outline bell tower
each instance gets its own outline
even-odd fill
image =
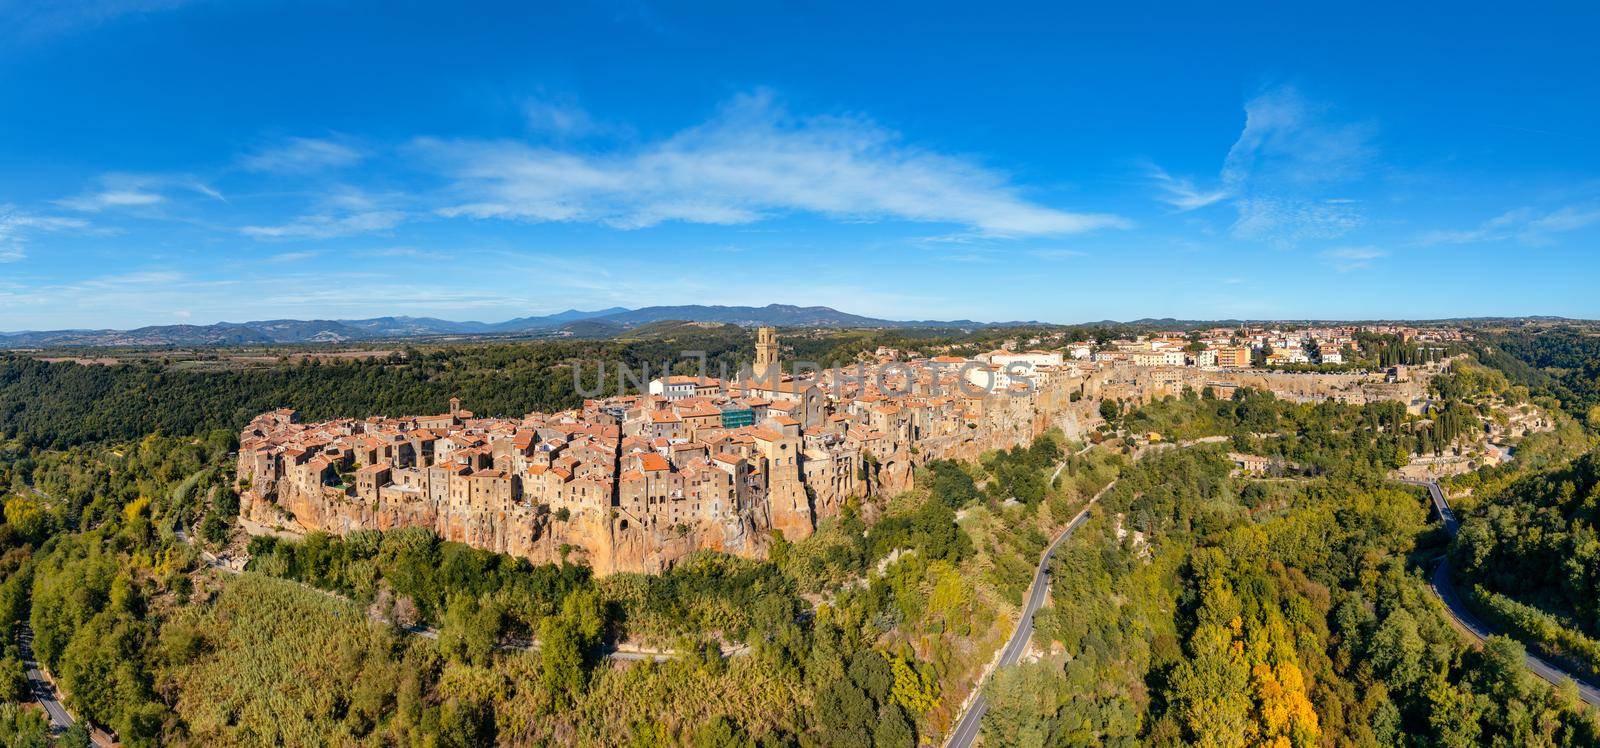
[[[775,328],[768,326],[758,327],[755,348],[754,374],[758,377],[770,377],[778,374],[778,356],[779,346],[776,334]]]

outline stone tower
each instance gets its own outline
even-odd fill
[[[757,378],[772,377],[778,373],[778,354],[779,348],[775,328],[767,326],[758,327],[755,348],[754,374]]]

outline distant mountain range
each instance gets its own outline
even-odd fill
[[[505,336],[532,335],[602,337],[618,334],[639,326],[669,320],[758,326],[849,328],[905,327],[970,328],[1033,323],[984,323],[967,320],[941,321],[897,321],[850,314],[827,307],[772,304],[764,307],[685,305],[630,309],[619,307],[591,311],[569,310],[550,315],[523,317],[497,323],[463,322],[421,317],[384,317],[356,320],[272,320],[204,325],[149,326],[128,330],[67,330],[0,333],[0,348],[70,347],[223,346],[311,343],[334,343],[447,336]]]

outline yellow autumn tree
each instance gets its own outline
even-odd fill
[[[1251,745],[1274,748],[1292,748],[1314,745],[1321,733],[1318,717],[1306,693],[1305,678],[1297,660],[1290,633],[1281,616],[1275,610],[1267,609],[1264,620],[1252,627],[1246,642],[1247,658],[1251,664],[1251,686],[1254,705]]]
[[[910,714],[920,716],[930,711],[937,705],[940,690],[938,681],[930,674],[922,673],[909,658],[896,654],[886,654],[893,674],[891,698]]]

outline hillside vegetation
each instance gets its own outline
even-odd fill
[[[1050,608],[1041,616],[1040,634],[1052,641],[1052,651],[1036,663],[1005,672],[993,686],[991,715],[983,726],[989,744],[1025,746],[1050,745],[1594,745],[1600,728],[1570,690],[1551,689],[1522,669],[1520,644],[1495,637],[1482,652],[1466,647],[1424,584],[1411,557],[1426,529],[1427,508],[1416,492],[1324,479],[1275,486],[1255,501],[1245,499],[1254,482],[1230,477],[1229,465],[1214,451],[1192,450],[1160,455],[1131,468],[1056,561]]]

